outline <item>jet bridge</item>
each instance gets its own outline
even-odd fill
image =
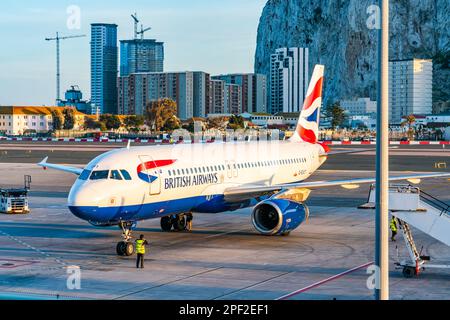
[[[403,268],[403,273],[405,277],[417,276],[421,271],[425,270],[425,263],[427,268],[450,268],[450,264],[430,264],[430,257],[421,255],[417,248],[412,235],[411,226],[425,233],[444,244],[450,247],[450,205],[415,187],[410,185],[395,184],[389,186],[389,209],[392,215],[398,219],[398,225],[401,230],[409,255],[409,260],[404,260],[395,264],[400,268]],[[371,185],[367,203],[359,207],[361,209],[375,209],[375,185]]]

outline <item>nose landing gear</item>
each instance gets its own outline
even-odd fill
[[[171,216],[162,217],[161,220],[161,227],[162,231],[166,232],[170,232],[173,228],[174,231],[191,231],[192,229],[192,213],[188,213],[184,214],[180,214]]]
[[[117,246],[116,247],[116,251],[119,256],[129,256],[133,255],[135,250],[134,245],[131,241],[130,243],[131,238],[132,238],[131,234],[133,223],[129,222],[121,222],[118,226],[122,229],[123,233],[122,232],[123,241],[118,242]]]

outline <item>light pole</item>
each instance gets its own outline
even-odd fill
[[[377,124],[377,141],[376,164],[376,245],[375,260],[376,264],[379,268],[379,279],[378,286],[375,290],[375,298],[378,300],[389,300],[389,245],[388,241],[389,233],[388,227],[389,221],[388,210],[389,190],[389,127],[388,116],[389,108],[388,104],[389,84],[389,0],[379,0],[381,12],[381,21],[378,40],[378,58],[379,62],[378,73]]]

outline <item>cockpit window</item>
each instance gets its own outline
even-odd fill
[[[93,171],[90,177],[90,180],[99,180],[108,179],[109,170],[103,170],[101,171]]]
[[[123,180],[118,170],[112,170],[110,174],[110,179],[115,180]]]
[[[128,171],[124,170],[120,170],[120,172],[121,172],[124,179],[127,180],[132,180],[132,179]]]
[[[80,180],[88,180],[89,176],[91,172],[90,170],[85,170],[87,169],[83,170],[79,177]]]

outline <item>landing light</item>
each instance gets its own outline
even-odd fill
[[[360,186],[361,185],[353,184],[345,184],[340,186],[342,187],[342,188],[350,190],[358,189]]]
[[[421,183],[421,179],[408,179],[407,181],[413,184],[419,184]]]

